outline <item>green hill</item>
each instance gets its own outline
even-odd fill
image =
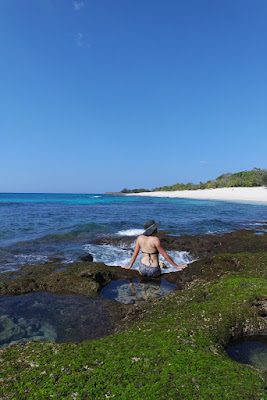
[[[267,186],[267,170],[265,169],[254,168],[253,170],[249,171],[244,171],[231,174],[232,173],[226,173],[218,177],[214,180],[210,180],[205,183],[201,182],[198,184],[194,184],[190,182],[185,184],[183,183],[177,183],[173,185],[154,188],[152,191],[166,191],[185,190],[208,189],[214,188],[233,187],[252,187]],[[127,189],[123,189],[120,193],[141,193],[139,192],[150,191],[145,189],[135,189],[131,190]]]
[[[244,171],[231,174],[232,173],[228,173],[221,175],[214,180],[210,180],[205,183],[200,182],[199,184],[187,183],[188,184],[178,183],[171,186],[166,186],[153,189],[153,191],[163,191],[184,190],[207,189],[215,188],[232,187],[252,187],[267,186],[267,170],[265,169],[254,168],[253,170],[249,171]]]

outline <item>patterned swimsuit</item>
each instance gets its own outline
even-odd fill
[[[155,267],[149,266],[140,262],[139,265],[139,271],[141,275],[145,276],[152,277],[161,272],[159,265]],[[157,251],[153,253],[149,253],[145,252],[142,251],[143,254],[145,254],[149,255],[149,262],[151,265],[152,261],[151,255],[158,254],[159,252]]]

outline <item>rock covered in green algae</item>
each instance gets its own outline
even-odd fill
[[[55,263],[22,267],[18,277],[18,272],[14,273],[5,273],[0,275],[0,295],[7,294],[20,294],[32,292],[44,291],[55,293],[69,294],[74,293],[93,298],[98,297],[99,291],[113,279],[127,279],[139,276],[137,271],[127,270],[116,267],[109,267],[102,263],[84,262],[70,264],[62,269],[62,265]],[[208,254],[209,258],[203,259],[192,264],[188,268],[181,272],[165,274],[165,278],[170,282],[174,283],[181,287],[188,281],[201,277],[207,279],[219,275],[228,271],[237,271],[242,269],[242,262],[238,260],[232,255],[215,258],[210,257],[219,253],[230,253],[266,251],[267,247],[267,233],[260,235],[255,235],[253,231],[242,230],[217,236],[211,235],[190,236],[186,235],[178,237],[167,235],[163,232],[158,232],[163,246],[168,250],[186,250],[196,257],[206,257]],[[109,240],[109,243],[117,245],[122,241],[128,240],[132,243],[133,237],[120,238],[111,236],[104,240]],[[220,264],[214,268],[215,263]]]
[[[265,274],[267,269],[266,256],[267,252],[257,253],[223,254],[205,258],[205,259],[194,262],[190,266],[179,273],[169,273],[163,277],[171,283],[175,283],[182,288],[187,283],[199,279],[209,281],[220,278],[222,276],[234,272],[245,272],[249,275]]]
[[[129,271],[116,267],[109,267],[102,263],[93,263],[87,262],[85,263],[74,263],[67,266],[65,270],[62,270],[62,265],[52,264],[28,266],[21,268],[21,276],[16,271],[16,277],[12,280],[12,273],[4,273],[0,275],[0,295],[9,294],[21,294],[33,292],[46,291],[51,293],[66,294],[77,294],[92,298],[96,298],[101,288],[108,284],[113,279],[125,279],[131,277],[138,277],[138,271]]]
[[[152,400],[165,399],[190,400],[194,399],[261,400],[265,398],[266,375],[261,371],[245,365],[240,365],[227,357],[224,348],[232,337],[244,334],[266,334],[267,328],[266,314],[264,308],[267,289],[266,280],[267,252],[257,253],[231,254],[215,256],[194,263],[185,271],[167,275],[176,283],[179,276],[185,286],[185,290],[172,293],[165,298],[135,306],[127,306],[123,321],[117,314],[117,331],[121,333],[95,341],[91,341],[80,344],[68,344],[60,345],[41,343],[30,343],[26,345],[14,345],[0,351],[0,394],[5,400],[9,399],[34,400],[38,398],[74,398],[81,400],[111,398],[143,400],[148,399]],[[53,292],[74,293],[80,289],[86,296],[97,295],[98,289],[113,279],[120,279],[138,276],[138,273],[114,267],[107,267],[102,264],[80,264],[55,273],[56,265],[41,266],[35,270],[25,268],[23,277],[12,280],[2,280],[1,287],[9,293],[44,287]],[[114,313],[120,305],[113,308]]]
[[[90,341],[79,344],[72,343],[59,345],[43,343],[30,343],[26,345],[14,345],[0,351],[0,378],[1,382],[0,394],[5,400],[10,399],[33,400],[39,398],[71,399],[84,400],[110,398],[144,400],[172,399],[183,400],[197,399],[202,400],[218,399],[237,400],[261,400],[265,398],[266,376],[264,372],[231,360],[226,354],[224,347],[232,336],[239,335],[246,331],[261,333],[266,332],[266,317],[261,313],[263,301],[267,289],[266,282],[266,272],[261,267],[255,268],[256,257],[236,255],[236,259],[242,262],[242,269],[221,274],[217,277],[197,279],[187,284],[185,290],[173,292],[164,298],[130,307],[125,319],[123,330],[118,334],[95,341]],[[267,265],[267,253],[261,255],[261,263]],[[215,257],[213,269],[220,267]]]

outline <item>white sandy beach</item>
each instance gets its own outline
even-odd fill
[[[231,188],[220,188],[212,189],[194,190],[174,191],[170,191],[146,192],[134,194],[128,194],[126,195],[159,197],[182,198],[198,199],[209,200],[223,200],[227,201],[250,202],[256,202],[267,203],[267,188],[263,187],[235,187]]]

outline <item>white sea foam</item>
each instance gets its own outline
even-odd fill
[[[225,229],[221,229],[223,230],[213,230],[215,231],[208,230],[207,233],[209,235],[223,235],[223,234],[231,232],[232,231]]]
[[[131,248],[134,249],[136,244],[136,239],[135,239],[130,243],[123,242],[123,241],[119,243],[119,247],[125,249]]]
[[[87,244],[84,248],[84,250],[92,255],[95,262],[102,262],[110,266],[128,265],[130,261],[132,253],[132,249],[125,249],[109,245],[101,245]]]
[[[14,256],[8,260],[1,262],[0,267],[0,273],[11,272],[19,270],[21,266],[25,265],[42,264],[49,262],[49,258],[47,256],[38,254],[19,254]]]
[[[130,229],[126,230],[123,230],[116,233],[116,235],[121,236],[138,236],[142,234],[143,234],[144,230],[145,229]]]
[[[19,260],[20,264],[23,264],[42,263],[50,261],[48,257],[44,255],[32,254],[21,254],[13,256],[18,260]]]
[[[255,226],[262,226],[267,224],[266,222],[263,222],[259,223],[252,223],[244,224],[242,225]]]
[[[11,272],[18,271],[19,269],[18,267],[14,266],[11,264],[12,265],[4,264],[2,265],[0,265],[0,274],[2,273]]]
[[[109,266],[125,266],[129,265],[131,258],[133,250],[131,249],[125,249],[109,245],[101,245],[87,244],[84,248],[84,250],[92,255],[95,262],[102,262]],[[193,257],[187,252],[183,251],[167,251],[176,264],[181,265],[190,263],[194,261]],[[158,260],[164,262],[167,268],[162,269],[162,273],[177,272],[177,269],[169,264],[160,254]],[[137,258],[132,268],[132,269],[137,270],[138,268],[138,264],[142,257],[142,254],[140,253]]]

